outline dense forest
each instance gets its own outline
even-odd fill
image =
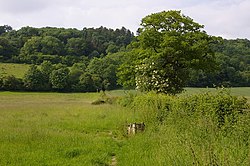
[[[74,29],[56,28],[49,27],[43,28],[24,27],[18,30],[13,30],[9,25],[0,26],[0,62],[9,63],[21,63],[32,64],[29,71],[28,71],[23,79],[18,79],[13,76],[1,77],[0,81],[1,89],[6,90],[20,90],[43,91],[49,91],[53,90],[58,91],[81,91],[85,92],[90,91],[94,91],[103,89],[114,89],[119,87],[116,82],[116,71],[121,61],[122,52],[125,51],[126,47],[134,38],[134,34],[124,27],[114,30],[103,27],[97,28],[85,28],[81,30]]]
[[[189,86],[196,87],[217,86],[236,87],[246,86],[250,86],[250,41],[247,39],[240,39],[230,40],[224,39],[219,45],[215,45],[213,49],[214,49],[216,60],[217,65],[217,69],[212,73],[205,73],[202,71],[194,71],[189,82]]]
[[[92,91],[122,88],[117,82],[117,73],[126,56],[126,53],[133,47],[131,43],[138,39],[131,31],[123,27],[115,30],[103,27],[97,28],[70,29],[50,27],[39,28],[29,27],[24,27],[18,30],[14,30],[10,25],[0,26],[0,63],[20,63],[31,64],[29,70],[22,79],[11,76],[0,76],[0,90],[15,90],[42,91],[87,92]],[[234,40],[220,39],[223,41],[213,45],[213,50],[215,54],[215,66],[214,70],[210,72],[202,70],[191,70],[187,86],[195,87],[232,86],[250,86],[250,41],[247,39],[238,39]]]

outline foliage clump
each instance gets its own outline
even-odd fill
[[[119,97],[115,96],[113,96],[109,95],[104,92],[101,92],[101,94],[99,98],[91,103],[93,105],[109,104],[114,104],[118,103]]]
[[[176,96],[164,95],[151,92],[146,94],[131,96],[131,100],[125,99],[129,103],[127,104],[135,113],[140,115],[141,120],[147,124],[147,131],[142,135],[138,136],[124,147],[120,157],[121,163],[125,162],[127,158],[131,158],[131,166],[139,162],[143,165],[152,165],[156,163],[161,166],[168,162],[171,165],[249,165],[250,125],[250,113],[246,98],[233,96],[227,91],[221,89],[216,92],[209,92],[189,95],[183,94]]]
[[[213,37],[208,35],[203,29],[204,26],[197,23],[190,18],[184,15],[179,11],[162,11],[164,12],[155,13],[147,16],[142,19],[141,26],[138,31],[138,36],[136,41],[131,44],[131,52],[128,52],[127,59],[121,67],[119,75],[120,83],[124,85],[136,86],[136,88],[142,91],[149,91],[153,90],[161,93],[172,94],[176,94],[181,92],[187,83],[190,69],[198,70],[199,69],[206,71],[210,71],[215,67],[214,54],[211,45],[213,43],[219,42],[218,38]]]
[[[231,128],[236,125],[239,119],[244,115],[249,113],[249,106],[246,98],[233,96],[226,90],[219,90],[216,92],[209,92],[190,95],[183,95],[177,96],[158,94],[152,92],[136,96],[131,96],[131,101],[126,98],[122,99],[129,104],[122,104],[130,107],[136,111],[140,112],[145,122],[149,122],[158,123],[162,124],[167,123],[170,117],[175,117],[176,121],[180,120],[180,122],[182,118],[190,119],[198,123],[204,120],[204,123],[212,125],[216,130],[223,129]]]

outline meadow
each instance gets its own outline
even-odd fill
[[[250,87],[234,87],[232,88],[226,88],[227,92],[228,90],[232,95],[237,96],[245,96],[243,97],[247,98],[249,104],[250,102]],[[211,92],[216,92],[216,88],[185,88],[185,90],[183,94],[193,94],[206,92],[210,91]]]
[[[116,106],[110,105],[101,105],[97,106],[91,105],[91,102],[98,98],[99,94],[89,93],[91,94],[70,94],[48,93],[23,93],[1,92],[0,97],[0,165],[107,165],[111,162],[112,156],[115,156],[123,142],[123,135],[122,130],[125,123],[133,118],[133,113]]]
[[[126,124],[132,122],[138,122],[145,121],[144,109],[149,109],[146,104],[139,106],[141,108],[123,107],[117,104],[110,104],[92,105],[91,103],[101,97],[101,93],[38,93],[16,92],[0,92],[0,165],[19,165],[23,166],[30,165],[84,165],[88,166],[95,165],[122,165],[126,166],[133,165],[241,165],[250,165],[249,139],[248,135],[250,131],[249,128],[243,129],[244,125],[234,126],[238,129],[242,129],[242,132],[232,132],[230,136],[224,136],[223,133],[213,132],[213,127],[204,127],[204,121],[196,120],[187,117],[183,118],[184,114],[179,115],[173,114],[167,117],[167,121],[161,124],[154,122],[146,121],[146,131],[133,136],[126,135]],[[231,89],[232,93],[236,95],[245,95],[249,100],[250,92],[250,88]],[[106,93],[109,96],[119,98],[129,93],[121,90]],[[191,94],[206,91],[208,89],[187,89],[186,93]],[[242,125],[245,121],[248,123],[249,118],[243,118]],[[241,138],[244,134],[246,135],[243,140]],[[136,95],[135,91],[132,95]]]
[[[0,63],[0,76],[8,76],[12,75],[16,77],[17,78],[23,78],[25,73],[28,71],[30,65],[26,64],[22,64],[6,63]]]

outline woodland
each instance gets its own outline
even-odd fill
[[[120,29],[111,29],[103,27],[95,28],[85,28],[81,29],[69,28],[45,27],[41,28],[29,27],[23,27],[17,30],[8,25],[0,26],[0,63],[30,64],[30,68],[25,74],[24,78],[17,78],[13,75],[5,76],[0,75],[0,90],[25,91],[52,91],[75,92],[93,92],[101,90],[108,90],[124,88],[134,88],[137,86],[135,82],[135,75],[131,72],[135,71],[135,66],[131,67],[133,62],[138,62],[137,55],[145,54],[139,51],[136,51],[136,47],[142,50],[144,46],[148,48],[155,45],[146,41],[152,42],[158,40],[157,35],[167,34],[159,29],[159,34],[152,34],[148,40],[145,35],[147,28],[146,16],[140,25],[144,28],[139,28],[136,34],[132,32],[124,27]],[[192,49],[198,51],[202,57],[199,59],[189,59],[184,57],[184,61],[192,63],[196,60],[200,62],[204,60],[204,58],[209,51],[210,57],[209,64],[196,64],[204,68],[193,68],[191,67],[183,68],[186,72],[178,74],[187,76],[180,80],[185,80],[180,87],[180,92],[182,87],[216,87],[220,86],[229,87],[245,87],[250,86],[250,41],[247,39],[224,39],[220,37],[209,36],[201,31],[204,26],[197,24],[197,31],[193,33],[202,35],[208,39],[201,45],[192,45]],[[175,35],[167,35],[168,43],[164,46],[165,39],[161,42],[163,46],[159,46],[159,51],[164,52],[161,48],[166,48],[172,44],[171,48],[183,50],[191,48],[190,44],[181,48],[174,47],[179,45],[173,36],[178,36],[178,29],[174,29]],[[188,21],[193,23],[193,20],[188,20],[188,18],[172,11],[177,17],[183,17],[183,24]],[[191,40],[203,41],[198,36]],[[177,57],[182,54],[172,54]],[[187,40],[179,37],[178,40]],[[193,47],[203,48],[199,50]],[[170,12],[163,12],[162,15]],[[176,65],[182,66],[185,63]],[[177,86],[173,91],[178,90]],[[131,71],[126,73],[126,69]],[[168,71],[167,67],[162,66]],[[134,77],[132,80],[128,77]],[[155,53],[159,53],[154,49]],[[176,61],[170,63],[178,63]],[[150,34],[151,29],[147,34]],[[136,74],[143,74],[139,72]]]

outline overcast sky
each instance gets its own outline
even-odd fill
[[[147,15],[165,10],[181,10],[183,14],[192,18],[199,23],[205,25],[205,30],[208,34],[228,38],[246,38],[250,39],[250,0],[0,0],[0,25],[11,25],[15,30],[25,26],[40,27],[50,26],[55,27],[76,28],[81,29],[84,27],[98,27],[103,26],[109,28],[120,28],[123,26],[135,32],[139,26],[141,19]]]

